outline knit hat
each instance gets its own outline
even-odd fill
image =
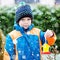
[[[25,5],[18,7],[18,8],[16,12],[16,17],[15,18],[16,22],[19,22],[20,19],[24,17],[31,17],[29,18],[33,19],[33,16],[31,8],[29,5]]]

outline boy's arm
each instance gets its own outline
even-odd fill
[[[4,51],[4,55],[3,60],[14,60],[15,53],[14,50],[14,45],[12,40],[10,36],[8,35],[7,35],[5,44]]]
[[[45,36],[44,38],[45,32],[41,31],[40,32],[40,36],[41,44],[43,45],[45,42]]]

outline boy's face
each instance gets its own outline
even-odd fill
[[[20,18],[19,25],[25,29],[27,29],[31,24],[31,18],[29,17],[25,17],[21,19]]]

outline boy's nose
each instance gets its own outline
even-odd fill
[[[27,19],[23,22],[28,23],[28,20]]]

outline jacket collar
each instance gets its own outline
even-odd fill
[[[20,33],[25,33],[26,30],[26,32],[31,30],[34,26],[34,24],[32,24],[28,27],[29,28],[25,30],[25,29],[17,24],[14,24],[14,29],[17,29],[15,30],[22,32]]]

